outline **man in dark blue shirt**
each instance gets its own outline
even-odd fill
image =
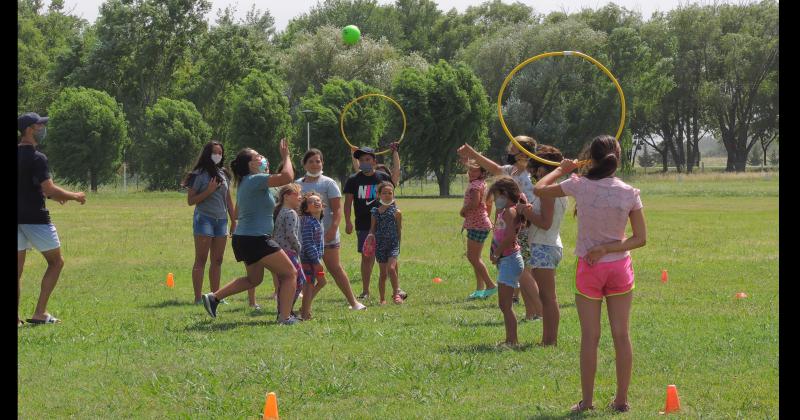
[[[48,210],[45,205],[45,197],[58,201],[62,204],[70,199],[85,204],[85,196],[83,192],[70,192],[56,186],[51,179],[46,156],[35,148],[45,140],[48,117],[41,117],[37,114],[31,112],[18,116],[18,129],[22,137],[18,145],[18,213],[18,314],[19,310],[20,284],[27,250],[34,247],[42,253],[47,262],[47,268],[43,276],[40,294],[34,314],[27,322],[35,324],[50,324],[61,322],[47,312],[46,307],[50,296],[57,282],[64,263],[60,250],[60,243],[55,227],[51,222]],[[18,316],[18,326],[24,325]]]

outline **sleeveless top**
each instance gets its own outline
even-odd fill
[[[513,246],[503,252],[503,256],[511,255],[521,249],[516,238],[516,232],[509,225],[508,227],[503,219],[506,210],[505,208],[497,212],[494,231],[491,248],[492,252],[498,247],[507,235],[511,234],[514,238]],[[513,230],[510,233],[509,230]]]

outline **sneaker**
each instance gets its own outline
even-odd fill
[[[398,295],[404,300],[406,300],[408,296],[407,292],[403,291],[402,289],[398,289],[397,294]]]
[[[253,304],[255,305],[250,305],[250,308],[255,311],[261,311],[262,309],[262,307],[258,304]]]
[[[529,318],[525,317],[520,319],[518,323],[535,322],[533,321],[541,320],[542,318],[542,317],[538,315],[534,315],[533,317]]]
[[[300,319],[294,316],[289,316],[286,320],[282,321],[278,321],[279,326],[280,325],[292,325],[296,324],[300,322]]]
[[[369,298],[369,293],[365,292],[361,294],[357,297],[360,300],[364,300]]]
[[[476,290],[470,294],[467,299],[470,300],[481,298],[483,297],[483,290]]]
[[[365,310],[367,307],[361,303],[357,301],[355,306],[349,306],[349,309],[354,310]]]
[[[216,297],[211,293],[202,295],[202,299],[204,306],[206,310],[212,318],[216,318],[216,313],[218,305],[220,304],[220,300],[216,299]]]
[[[230,303],[228,302],[224,299],[223,299],[219,301],[219,305],[220,304],[228,305]]]
[[[493,288],[484,290],[481,297],[485,299],[497,293],[498,289],[497,285]]]

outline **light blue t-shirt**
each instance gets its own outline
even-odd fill
[[[275,202],[272,194],[268,186],[268,180],[270,175],[266,173],[258,173],[245,176],[239,185],[237,193],[238,221],[234,235],[255,236],[271,235],[274,227],[272,215],[275,206]]]
[[[301,193],[316,192],[321,196],[323,204],[326,206],[323,211],[323,216],[322,223],[323,227],[326,232],[330,230],[333,218],[333,212],[330,200],[336,198],[341,198],[342,195],[336,181],[326,176],[322,175],[314,182],[305,182],[305,176],[294,181],[301,186]],[[325,245],[340,243],[340,238],[338,228],[334,239]]]

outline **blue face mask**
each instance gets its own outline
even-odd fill
[[[47,129],[48,128],[44,127],[40,130],[35,132],[33,135],[37,142],[37,143],[41,145],[46,136],[47,133]]]
[[[261,162],[259,169],[260,172],[267,172],[268,168],[268,163],[267,159],[262,157]]]
[[[373,165],[369,163],[360,163],[359,167],[361,171],[366,172],[371,172],[373,168]]]
[[[498,209],[504,209],[507,203],[507,199],[504,197],[497,197],[499,198],[495,198],[495,207]]]

